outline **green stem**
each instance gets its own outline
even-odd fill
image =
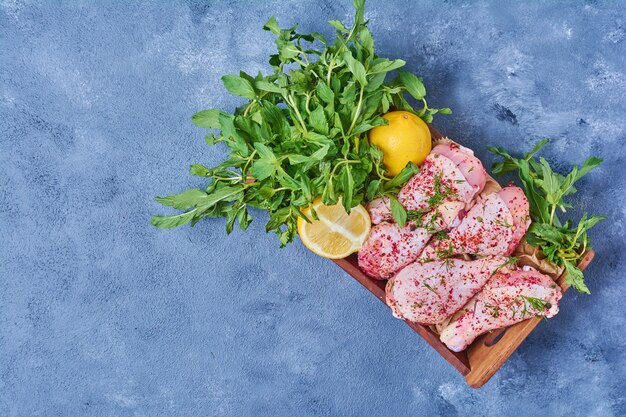
[[[256,154],[257,152],[255,148],[252,153],[247,159],[247,161],[242,171],[242,181],[246,182],[247,173],[247,169],[253,158]]]
[[[334,58],[330,60],[329,67],[327,74],[326,81],[329,87],[330,87],[330,82],[332,71],[332,70],[334,67]]]
[[[308,133],[308,131],[302,117],[292,96],[290,95],[288,96],[287,97],[287,101],[291,108],[293,108],[298,120],[301,125],[304,132],[304,133]]]
[[[256,101],[251,101],[246,108],[243,114],[244,117],[247,116],[248,113],[254,104],[256,104]]]
[[[357,120],[360,115],[361,108],[363,99],[364,87],[365,86],[361,86],[360,91],[358,104],[350,127],[348,130],[347,135],[349,137],[352,131],[355,126]]]
[[[344,159],[340,161],[334,166],[330,176],[331,178],[334,177],[336,169],[343,164],[357,164],[362,162],[360,161],[356,161]]]
[[[302,61],[295,57],[292,58],[294,62],[295,62],[303,68],[306,67],[306,64]]]
[[[389,181],[393,179],[391,178],[386,177],[383,173],[380,172],[378,164],[375,164],[375,167],[377,174],[381,180],[384,180]]]
[[[309,61],[307,55],[303,52],[305,51],[301,51],[300,53],[304,59],[307,65],[309,64]]]
[[[238,177],[225,177],[213,176],[212,178],[216,180],[228,182],[236,181],[240,181],[240,178]]]

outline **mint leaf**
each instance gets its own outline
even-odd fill
[[[395,196],[396,195],[389,195],[390,203],[391,213],[398,226],[403,227],[406,225],[407,213],[405,209]]]
[[[199,189],[190,189],[179,194],[171,195],[164,197],[156,197],[155,200],[165,206],[169,206],[174,208],[183,210],[188,209],[194,207],[203,202],[207,200],[208,196],[207,193]]]
[[[575,180],[576,181],[583,177],[585,175],[593,169],[600,165],[603,161],[603,159],[592,156],[586,160],[578,170]]]
[[[392,180],[386,183],[384,187],[384,191],[388,193],[391,192],[399,191],[399,188],[403,185],[413,176],[419,172],[419,168],[413,163],[409,163],[406,167],[399,172]]]
[[[412,96],[417,100],[422,100],[426,95],[426,91],[421,79],[414,74],[400,70],[398,72],[398,77],[409,93]]]
[[[314,110],[310,114],[309,122],[314,131],[320,134],[324,135],[328,134],[329,126],[323,109],[320,105]]]
[[[278,25],[274,16],[272,16],[263,27],[263,29],[271,32],[277,35],[281,34],[280,33],[280,28]]]
[[[210,176],[210,171],[208,168],[201,164],[192,164],[190,167],[190,174],[196,176],[200,176],[205,177]]]
[[[332,20],[328,21],[329,24],[338,30],[342,32],[346,32],[350,31],[343,25],[343,23],[337,20]]]
[[[221,78],[226,89],[232,94],[238,96],[245,97],[251,99],[255,99],[256,95],[254,88],[250,81],[246,79],[239,76],[233,75],[226,75]]]
[[[406,63],[404,60],[398,59],[392,61],[388,59],[379,59],[377,63],[376,63],[369,69],[368,73],[371,74],[387,73],[387,72],[403,67]]]
[[[221,127],[219,120],[220,111],[216,109],[209,109],[198,112],[192,118],[192,122],[197,126],[204,128],[216,129],[220,129]]]
[[[251,174],[255,179],[260,180],[264,180],[275,174],[277,169],[276,163],[270,161],[266,159],[260,159],[254,163],[251,169]]]
[[[251,174],[258,180],[263,180],[275,174],[279,167],[278,161],[272,150],[267,145],[260,143],[256,143],[255,148],[261,158],[255,162],[251,170]]]
[[[309,162],[311,161],[311,157],[303,155],[289,155],[288,159],[290,163],[290,164],[294,165]]]
[[[586,294],[590,294],[590,292],[584,281],[584,277],[580,269],[568,261],[565,261],[564,264],[566,271],[566,282],[578,291],[578,292]]]
[[[363,27],[359,33],[359,39],[364,50],[365,50],[371,55],[375,54],[374,53],[374,43],[373,38],[370,31],[366,28],[368,27]]]
[[[212,134],[210,133],[205,136],[205,143],[210,146],[211,146],[218,142],[218,139]]]
[[[352,169],[350,165],[344,165],[342,169],[341,177],[342,187],[343,188],[342,201],[343,205],[348,213],[352,207],[352,203],[354,194],[354,179],[352,173]]]
[[[361,62],[357,60],[353,57],[351,52],[345,52],[342,57],[347,66],[349,70],[354,76],[357,81],[363,86],[367,86],[366,72],[365,68]]]
[[[530,214],[533,221],[526,236],[527,243],[541,249],[550,261],[557,265],[564,266],[566,270],[566,282],[582,293],[589,293],[582,272],[576,267],[576,263],[590,247],[587,231],[607,217],[601,216],[590,216],[585,212],[574,229],[572,219],[562,222],[557,211],[564,213],[573,206],[562,199],[566,196],[570,196],[576,192],[575,182],[603,161],[599,158],[591,157],[586,160],[581,167],[573,166],[571,171],[565,176],[555,172],[544,157],[537,159],[535,155],[549,140],[545,139],[535,145],[533,149],[521,159],[513,157],[501,148],[488,148],[492,152],[504,159],[494,164],[494,172],[501,173],[517,169],[530,205]]]
[[[325,144],[316,151],[311,154],[311,159],[318,161],[322,161],[326,156],[329,150],[329,145]]]
[[[330,103],[334,102],[334,94],[332,90],[325,82],[320,80],[317,84],[316,89],[316,91],[321,100],[326,103]]]
[[[191,211],[177,215],[171,216],[153,216],[151,219],[150,224],[158,228],[164,229],[177,227],[185,224],[190,222],[196,214],[196,210]]]
[[[286,90],[283,88],[273,83],[266,80],[260,80],[255,82],[255,87],[260,90],[265,91],[271,92],[279,94],[286,94]]]

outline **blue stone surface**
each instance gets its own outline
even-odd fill
[[[626,416],[626,281],[624,272],[626,192],[626,8],[622,1],[521,2],[504,6],[502,2],[371,1],[366,11],[380,56],[406,59],[408,68],[424,77],[431,106],[450,106],[455,114],[437,117],[433,123],[443,132],[470,147],[489,165],[494,160],[485,147],[496,144],[522,153],[543,136],[553,139],[543,155],[563,169],[593,154],[607,160],[580,183],[574,215],[589,212],[610,216],[591,233],[598,256],[586,273],[591,296],[567,292],[558,316],[541,324],[486,386],[479,390],[468,388],[460,375],[406,325],[392,317],[386,307],[329,261],[315,256],[297,242],[279,251],[276,236],[264,234],[265,214],[257,212],[249,232],[225,235],[223,220],[203,221],[195,227],[161,232],[148,225],[150,215],[167,213],[152,198],[203,184],[186,173],[189,163],[217,164],[225,155],[223,147],[206,147],[202,131],[189,121],[196,111],[214,106],[231,112],[242,101],[227,94],[219,78],[226,73],[269,71],[267,56],[274,51],[273,35],[260,29],[272,14],[284,28],[299,22],[301,30],[331,34],[328,19],[352,20],[352,2],[327,0],[124,2],[1,0],[0,5],[0,416],[479,416],[483,415]]]

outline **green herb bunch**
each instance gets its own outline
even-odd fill
[[[554,171],[543,157],[535,158],[535,154],[549,142],[546,138],[537,144],[530,152],[520,159],[511,156],[502,148],[490,147],[489,151],[504,158],[503,161],[495,163],[492,168],[494,175],[516,170],[525,190],[529,203],[532,223],[526,236],[527,242],[541,250],[553,264],[564,267],[566,272],[566,282],[582,293],[590,294],[585,282],[583,274],[577,266],[578,262],[586,251],[591,248],[587,231],[606,217],[602,216],[591,216],[585,213],[575,227],[571,219],[563,222],[559,217],[559,211],[564,214],[571,206],[564,199],[577,191],[574,184],[591,170],[599,165],[604,160],[591,156],[579,167],[575,165],[570,173],[564,176]]]
[[[153,217],[150,223],[159,228],[172,228],[188,223],[194,224],[205,217],[226,217],[226,232],[231,233],[236,221],[244,231],[252,220],[249,208],[263,209],[271,214],[265,230],[277,232],[282,246],[292,241],[296,233],[297,218],[304,217],[301,209],[310,206],[316,198],[321,196],[323,203],[331,205],[341,201],[347,212],[364,200],[395,193],[419,169],[411,163],[394,178],[387,177],[382,163],[383,155],[380,149],[368,143],[366,134],[370,129],[387,123],[382,115],[391,109],[411,111],[429,123],[435,113],[450,114],[450,109],[430,109],[425,101],[426,92],[421,79],[414,74],[400,70],[405,64],[404,60],[380,58],[375,54],[372,36],[364,19],[364,0],[354,0],[356,11],[353,25],[349,29],[336,19],[329,22],[336,30],[336,37],[331,44],[321,33],[299,34],[296,27],[281,29],[273,17],[263,27],[277,36],[276,42],[278,53],[269,57],[274,72],[266,77],[260,73],[254,77],[244,73],[222,76],[223,84],[230,93],[248,100],[231,114],[213,108],[199,112],[191,118],[197,126],[218,131],[217,136],[210,132],[205,139],[210,146],[222,141],[230,150],[229,158],[212,169],[196,163],[191,166],[190,174],[208,178],[209,182],[207,189],[191,189],[180,194],[155,198],[161,204],[185,211],[179,215]],[[406,92],[422,105],[416,110],[406,101]],[[387,75],[395,69],[397,76],[388,82]]]

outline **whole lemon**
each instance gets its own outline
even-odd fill
[[[432,145],[430,132],[427,124],[420,118],[412,113],[404,111],[391,111],[382,116],[388,121],[388,125],[379,126],[372,129],[369,133],[369,141],[381,149],[383,153],[383,162],[389,175],[395,176],[406,166],[409,161],[419,165],[427,156],[431,150]]]

